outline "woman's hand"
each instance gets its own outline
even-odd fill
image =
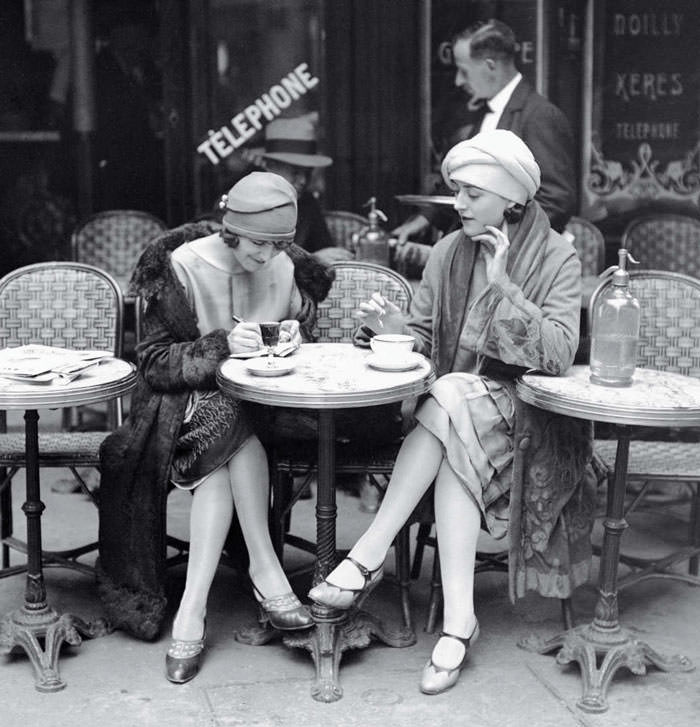
[[[299,321],[294,319],[287,320],[283,320],[280,325],[279,343],[292,343],[297,348],[301,345],[302,339],[300,330]]]
[[[231,354],[256,351],[263,347],[262,337],[260,331],[259,325],[254,322],[243,321],[236,324],[236,325],[228,335],[227,340]]]
[[[356,313],[357,317],[361,319],[363,323],[377,333],[401,333],[405,324],[405,317],[399,308],[392,302],[383,297],[380,293],[374,292],[369,300],[360,304],[360,308]]]
[[[471,236],[473,240],[478,240],[483,243],[481,247],[484,253],[487,281],[490,283],[497,279],[506,275],[506,266],[510,242],[506,234],[498,228],[493,226],[486,226],[487,232]]]

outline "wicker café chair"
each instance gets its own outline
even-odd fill
[[[587,219],[573,216],[567,224],[566,229],[573,237],[573,244],[581,262],[583,285],[583,305],[587,307],[590,296],[600,282],[598,275],[603,271],[605,263],[605,239],[600,229]]]
[[[572,216],[566,226],[566,230],[573,235],[573,243],[581,262],[583,277],[590,276],[596,277],[603,270],[605,258],[605,240],[602,232],[595,224],[584,218]]]
[[[125,294],[131,275],[141,253],[151,239],[168,229],[165,223],[156,217],[146,212],[133,210],[109,210],[96,213],[82,222],[75,228],[71,239],[72,259],[99,267],[109,273],[118,283]]]
[[[628,249],[644,269],[667,270],[686,274],[700,279],[700,257],[698,253],[700,246],[700,219],[678,214],[656,214],[641,216],[631,221],[624,230],[621,240],[622,247]]]
[[[92,265],[70,262],[45,262],[18,268],[0,279],[0,348],[37,344],[76,349],[111,351],[119,358],[122,353],[123,301],[120,287],[110,275]],[[77,468],[99,467],[99,447],[108,431],[61,432],[39,433],[39,467],[65,467],[71,471],[82,491],[96,503],[96,495],[89,488]],[[11,487],[14,474],[26,466],[24,433],[7,433],[5,416],[3,411],[0,423],[0,536],[2,543],[2,577],[25,571],[27,566],[19,565],[10,567],[10,548],[26,552],[22,543],[12,537],[12,512]],[[94,569],[76,559],[98,547],[96,542],[66,551],[45,553],[46,565],[64,566],[92,574]],[[113,427],[120,423],[122,417],[121,400],[113,409]]]
[[[318,317],[314,333],[319,342],[351,343],[359,322],[353,315],[361,303],[377,290],[405,312],[409,307],[412,296],[411,286],[403,276],[389,268],[372,263],[351,261],[334,262],[335,279],[327,298],[318,305]],[[273,472],[272,538],[278,555],[282,560],[284,544],[315,554],[315,544],[290,532],[290,517],[292,508],[307,487],[316,470],[316,456],[315,441],[307,446],[283,441],[277,443],[273,459]],[[336,474],[367,474],[372,485],[383,493],[393,468],[400,441],[371,449],[354,447],[352,442],[338,441],[336,452]],[[405,626],[412,631],[412,621],[409,596],[409,561],[410,555],[409,530],[406,526],[399,534],[395,542],[396,572],[401,592],[401,608]],[[295,491],[293,487],[294,476],[306,478],[304,484]]]
[[[131,274],[143,250],[153,238],[168,229],[165,223],[153,215],[144,211],[119,209],[98,212],[79,223],[71,235],[72,260],[95,266],[105,271],[116,280],[125,298],[125,321],[123,333],[126,337],[124,345],[125,358],[135,360],[134,350],[138,340],[140,304],[127,294]],[[102,418],[102,413],[89,407],[84,407],[77,410],[64,412],[64,426],[68,428],[83,427],[87,414],[91,413],[93,417]]]
[[[369,226],[369,219],[361,215],[347,211],[334,211],[324,211],[324,217],[335,246],[343,248],[354,253],[354,248],[352,239],[353,233],[358,233]]]
[[[641,426],[634,434],[645,439],[634,439],[630,442],[628,472],[628,491],[631,495],[626,506],[625,519],[635,511],[642,513],[642,509],[678,518],[679,503],[690,504],[688,544],[655,561],[638,557],[623,555],[620,560],[633,570],[619,584],[619,588],[653,577],[675,578],[699,586],[698,557],[700,550],[700,431],[684,429],[657,431]],[[700,377],[700,280],[680,273],[653,270],[631,271],[631,291],[639,300],[641,308],[640,339],[637,362],[638,366]],[[616,441],[596,439],[595,451],[613,472],[616,450]],[[612,283],[607,279],[594,294],[590,305]],[[688,574],[674,570],[673,566],[688,560]],[[668,533],[679,533],[675,526]],[[674,441],[682,438],[694,441]]]

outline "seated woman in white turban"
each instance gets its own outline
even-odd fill
[[[540,182],[540,170],[528,147],[509,130],[486,131],[451,148],[442,163],[442,175],[456,194],[454,206],[463,227],[439,241],[432,252],[407,317],[376,292],[357,314],[375,331],[381,317],[382,333],[407,332],[416,338],[417,350],[432,358],[439,378],[416,411],[417,424],[402,445],[383,503],[371,525],[340,564],[308,594],[318,605],[342,609],[356,607],[382,577],[385,556],[394,538],[432,483],[444,600],[443,631],[422,674],[421,691],[435,695],[454,685],[479,628],[473,605],[474,569],[477,537],[482,526],[496,539],[511,535],[509,566],[512,599],[535,587],[542,595],[565,597],[588,576],[590,561],[590,493],[595,481],[590,465],[590,424],[543,413],[519,402],[514,393],[514,376],[530,367],[557,376],[571,366],[578,343],[580,304],[580,265],[572,245],[550,228],[548,218],[533,198]]]

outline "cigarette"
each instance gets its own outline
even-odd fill
[[[234,314],[233,316],[232,314],[232,320],[236,323],[242,323],[243,321],[244,320],[240,317]]]
[[[379,327],[382,328],[384,327],[381,319],[385,312],[384,309],[377,314],[377,322]]]

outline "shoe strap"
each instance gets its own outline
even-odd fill
[[[478,629],[478,620],[472,632],[469,637],[463,637],[443,631],[440,632],[440,638],[444,637],[453,639],[458,641],[464,645],[465,649],[469,649],[471,640],[475,637]]]
[[[345,559],[352,563],[364,578],[364,583],[363,588],[369,583],[374,573],[349,555]],[[355,590],[353,589],[346,589],[349,590]]]

